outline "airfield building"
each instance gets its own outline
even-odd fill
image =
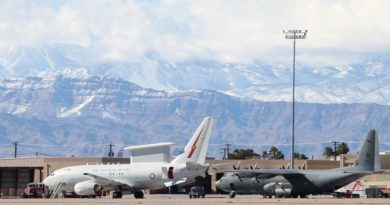
[[[39,183],[52,172],[63,167],[70,166],[90,164],[126,163],[130,163],[130,158],[107,158],[93,157],[87,158],[65,157],[27,157],[25,158],[6,158],[0,159],[0,194],[5,197],[16,197],[20,196],[26,186],[29,182]],[[223,175],[223,171],[235,168],[243,169],[266,168],[289,168],[289,160],[267,160],[259,159],[237,160],[220,160],[208,159],[206,162],[210,164],[209,173],[205,183],[205,190],[210,193],[214,193],[218,192],[215,186],[215,182]],[[339,161],[323,160],[296,160],[295,165],[297,169],[330,169],[339,167],[350,166],[355,162],[356,155],[343,155]],[[390,181],[390,175],[371,175],[361,179],[368,186],[377,186],[386,187]],[[390,154],[380,156],[382,169],[390,169]],[[150,193],[164,193],[168,189],[157,191]]]

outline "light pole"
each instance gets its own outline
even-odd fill
[[[286,30],[288,31],[283,30],[286,39],[293,39],[293,77],[292,100],[292,130],[291,139],[292,143],[291,148],[291,169],[294,169],[294,155],[295,127],[295,51],[296,39],[306,39],[306,35],[308,31],[309,30]]]

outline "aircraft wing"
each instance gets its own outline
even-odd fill
[[[105,186],[110,185],[108,186],[121,185],[127,185],[131,187],[131,185],[126,182],[124,182],[117,180],[110,179],[93,174],[89,173],[84,173],[84,175],[88,176],[94,179],[95,182],[100,185]]]
[[[235,175],[241,178],[252,178],[257,177],[255,178],[265,179],[272,178],[279,175],[288,177],[289,176],[299,175],[303,175],[305,174],[297,170],[276,169],[258,169],[256,170],[239,170],[229,171],[231,172]]]
[[[163,184],[167,187],[174,186],[172,185],[177,185],[183,183],[187,181],[187,178],[186,177],[184,178],[173,181],[166,182]]]
[[[369,175],[372,174],[390,174],[390,172],[383,170],[371,171],[367,171],[361,170],[363,171],[358,170],[354,171],[355,170],[351,170],[347,171],[344,171],[344,173],[359,174]]]

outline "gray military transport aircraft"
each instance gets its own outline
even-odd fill
[[[261,194],[265,197],[279,196],[290,197],[305,197],[310,194],[328,194],[366,175],[378,173],[382,173],[380,170],[378,140],[377,131],[372,129],[368,133],[359,153],[357,160],[354,166],[324,170],[268,169],[237,170],[233,170],[225,172],[224,176],[216,182],[217,188],[224,191],[229,192],[229,196],[233,197],[237,194],[257,193]]]

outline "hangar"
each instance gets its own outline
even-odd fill
[[[117,163],[129,163],[129,158],[86,158],[64,157],[28,157],[24,158],[4,158],[0,159],[0,194],[3,196],[20,196],[27,184],[27,183],[32,182],[38,183],[40,182],[53,171],[63,167],[70,166],[86,164]]]
[[[0,159],[0,194],[3,196],[20,196],[29,181],[37,183],[41,181],[52,172],[62,167],[89,164],[130,163],[130,158],[87,157],[83,158],[75,157],[39,157],[11,158],[4,158]],[[258,159],[236,160],[216,160],[208,158],[206,163],[210,163],[209,174],[206,180],[205,191],[214,193],[218,192],[215,186],[215,182],[221,177],[224,170],[230,170],[234,167],[242,169],[250,169],[255,167],[260,168],[289,168],[289,160],[270,160]],[[338,161],[324,160],[295,160],[295,166],[299,169],[330,169],[352,165],[355,161],[356,155],[342,155]],[[390,181],[390,175],[372,175],[361,178],[368,186],[386,186]],[[381,169],[390,169],[390,154],[380,155]]]

